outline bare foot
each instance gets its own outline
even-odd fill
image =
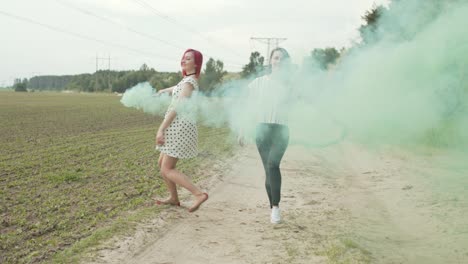
[[[170,198],[166,200],[155,200],[155,203],[158,205],[167,205],[180,206],[180,202],[178,200],[170,199]]]
[[[196,201],[193,206],[189,208],[189,212],[195,212],[200,206],[203,203],[208,199],[208,195],[207,193],[203,193],[199,195],[196,195]]]

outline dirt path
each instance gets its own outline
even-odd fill
[[[371,153],[352,147],[347,147],[343,162],[353,174],[343,174],[348,186],[347,195],[352,199],[345,200],[345,207],[351,214],[352,231],[354,237],[362,247],[372,252],[374,263],[468,263],[468,187],[468,168],[465,160],[459,160],[459,156],[451,158],[449,153],[440,153],[432,155],[425,154],[421,156],[392,150]]]
[[[201,185],[210,192],[210,198],[199,211],[193,214],[187,213],[185,208],[167,208],[159,218],[142,225],[133,237],[121,238],[110,242],[116,245],[97,253],[93,263],[328,263],[339,263],[348,261],[352,263],[465,263],[468,258],[468,239],[461,235],[468,230],[463,223],[466,213],[461,213],[454,208],[444,209],[435,206],[428,187],[418,183],[417,177],[409,177],[418,169],[424,168],[424,160],[415,165],[401,155],[370,153],[347,143],[325,149],[307,150],[293,146],[288,149],[282,164],[283,178],[282,209],[283,223],[276,225],[269,224],[269,210],[263,184],[263,170],[255,148],[250,146],[240,151],[229,170],[220,169],[217,176],[205,180]],[[443,212],[454,220],[449,222],[436,216]]]

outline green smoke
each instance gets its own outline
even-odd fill
[[[468,60],[468,32],[467,23],[468,3],[462,3],[447,7],[434,17],[434,8],[423,9],[414,3],[422,1],[398,1],[382,19],[380,27],[388,30],[387,34],[374,32],[381,35],[375,43],[354,48],[342,57],[337,67],[332,72],[322,73],[304,78],[302,91],[306,97],[313,98],[315,107],[321,112],[332,116],[344,124],[350,137],[363,142],[375,144],[411,144],[416,142],[423,143],[431,132],[438,131],[438,138],[457,136],[457,141],[466,143],[467,127],[467,114],[465,105],[467,101],[467,86],[465,77],[468,73],[466,65]],[[403,23],[407,27],[402,30],[395,30]]]
[[[145,83],[140,83],[126,90],[122,97],[121,102],[124,106],[128,107],[132,107],[154,115],[163,115],[170,103],[170,98],[167,94],[157,95],[155,89],[147,82],[143,82]]]
[[[256,123],[255,116],[262,104],[262,100],[287,100],[287,107],[282,109],[289,113],[289,124],[291,132],[291,143],[314,147],[323,147],[340,142],[345,138],[375,145],[400,144],[423,144],[451,146],[462,146],[467,143],[468,121],[466,108],[467,94],[468,29],[467,25],[468,3],[452,0],[449,5],[439,1],[395,1],[380,18],[377,30],[367,33],[375,35],[369,38],[372,42],[357,45],[343,54],[334,69],[326,72],[304,65],[289,74],[291,81],[287,91],[272,91],[262,99],[249,96],[248,84],[252,80],[239,80],[226,83],[210,98],[196,92],[189,102],[195,106],[186,109],[197,109],[199,121],[211,126],[230,125],[234,134],[242,130],[248,137],[253,138]],[[154,90],[147,84],[142,84],[126,92],[121,100],[125,105],[139,108],[154,114],[163,114],[169,103],[169,97],[153,97]]]

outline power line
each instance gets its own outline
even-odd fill
[[[211,38],[207,37],[195,29],[187,25],[183,24],[172,18],[166,15],[143,0],[132,0],[143,7],[148,9],[154,12],[156,15],[169,22],[177,25],[181,27],[185,30],[192,33],[197,35],[206,40],[210,43],[215,43],[227,50],[228,50],[237,56],[242,56],[242,55],[228,47],[227,47],[222,44]]]
[[[178,59],[171,58],[160,54],[140,50],[103,40],[95,38],[78,33],[47,24],[28,18],[24,17],[14,14],[8,12],[0,11],[0,15],[1,15],[32,24],[46,28],[50,30],[69,35],[82,39],[116,47],[122,49],[128,50],[129,51],[147,56],[149,55],[155,57],[161,58],[161,59],[169,61],[174,61]],[[240,67],[240,65],[228,64],[224,65],[230,65],[236,67]]]
[[[163,55],[145,51],[143,51],[118,44],[98,39],[70,31],[53,26],[43,23],[24,17],[2,11],[0,11],[0,14],[8,17],[23,21],[30,23],[47,28],[51,30],[70,35],[79,38],[96,42],[103,44],[112,46],[127,50],[144,55],[149,55],[158,57],[167,60],[174,61],[174,58],[170,58]]]
[[[75,5],[71,4],[67,1],[59,0],[54,0],[69,8],[73,9],[86,15],[105,21],[114,25],[116,25],[125,29],[128,31],[150,39],[160,42],[172,47],[184,50],[185,48],[171,42],[161,39],[149,34],[139,31],[109,18],[98,15],[88,10],[78,7]],[[235,63],[230,63],[229,61],[225,64],[236,68],[238,67],[242,67],[242,65]],[[160,13],[157,14],[163,17],[167,20],[172,21],[175,23],[179,23],[177,21],[173,20],[166,16]],[[152,7],[145,3],[148,8],[152,8]],[[213,57],[206,53],[205,52],[206,56]],[[155,10],[153,11],[158,12],[157,10],[153,8]],[[178,24],[182,26],[182,24]]]
[[[68,7],[84,14],[88,15],[115,25],[122,27],[128,31],[153,40],[166,44],[166,45],[180,49],[184,49],[184,48],[168,41],[161,39],[149,34],[144,33],[127,26],[108,18],[102,16],[96,15],[96,14],[84,9],[71,4],[69,2],[60,0],[54,0]]]

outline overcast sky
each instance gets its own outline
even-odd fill
[[[93,73],[96,69],[96,56],[103,58],[110,57],[110,68],[114,70],[137,69],[145,63],[159,71],[179,71],[179,60],[184,50],[189,47],[200,50],[205,55],[205,62],[210,57],[222,60],[227,71],[239,71],[242,66],[247,63],[250,53],[255,50],[266,53],[267,45],[260,42],[251,40],[251,37],[267,37],[288,38],[279,45],[287,49],[296,63],[300,63],[304,57],[314,48],[349,46],[353,40],[358,40],[358,28],[362,23],[361,16],[375,4],[388,4],[387,0],[227,0],[42,0],[0,0],[0,30],[2,37],[0,53],[0,86],[10,85],[15,77],[28,78],[35,75],[56,75],[86,73]],[[98,69],[108,69],[109,61],[101,58],[98,62]]]

